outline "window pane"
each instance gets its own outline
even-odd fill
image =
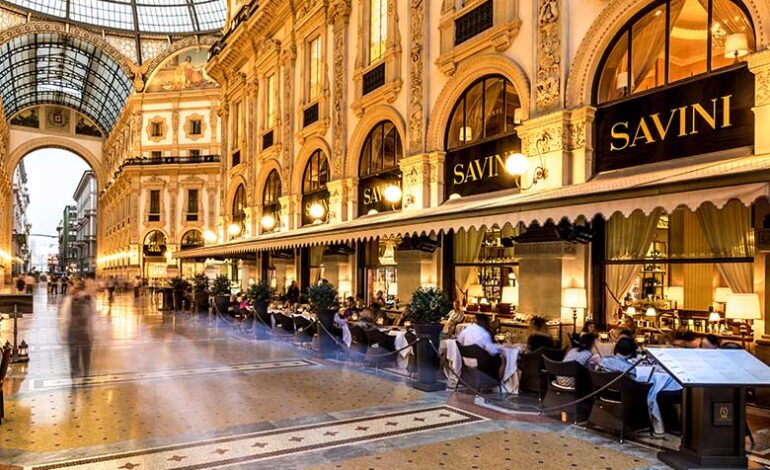
[[[446,147],[449,149],[458,147],[462,145],[461,136],[462,129],[464,125],[464,100],[461,98],[457,103],[450,119],[446,139]]]
[[[374,174],[381,172],[383,168],[382,161],[383,143],[382,126],[377,125],[371,135],[371,148],[372,150],[371,173]]]
[[[749,20],[742,9],[729,0],[714,0],[713,4],[711,33],[712,37],[712,70],[731,65],[735,60],[755,50],[753,29]],[[730,52],[726,51],[726,45],[730,45]]]
[[[485,100],[486,106],[486,114],[485,121],[486,133],[485,138],[491,138],[504,132],[504,105],[503,101],[504,95],[504,81],[500,78],[486,80]]]
[[[628,33],[626,32],[619,37],[613,48],[608,56],[601,74],[597,91],[597,102],[601,103],[621,98],[627,94],[628,80],[627,68],[628,64]]]
[[[198,189],[192,189],[188,191],[188,213],[198,213]]]
[[[309,61],[310,65],[309,76],[310,74],[309,87],[309,95],[310,101],[314,101],[320,96],[321,76],[321,41],[320,37],[317,37],[311,41],[309,49],[310,53]]]
[[[700,73],[706,72],[707,43],[708,31],[708,3],[697,0],[671,0],[670,24],[671,22],[670,41],[669,82],[684,79]],[[636,47],[636,39],[633,46]]]
[[[662,5],[647,14],[634,24],[632,31],[632,76],[633,92],[639,92],[665,84],[665,50],[666,6]]]
[[[267,79],[267,85],[266,89],[267,103],[266,109],[267,109],[266,123],[266,127],[270,128],[274,127],[275,121],[275,74],[271,74]]]
[[[396,158],[397,150],[397,146],[398,134],[394,125],[390,122],[383,123],[384,132],[383,153],[384,159],[383,166],[383,170],[391,170],[396,167],[397,157]]]
[[[369,59],[370,63],[380,60],[384,55],[387,45],[387,6],[388,0],[371,0],[370,5],[370,30]]]
[[[371,135],[365,142],[362,152],[360,163],[360,176],[367,176],[371,174],[370,164],[371,144]]]
[[[328,164],[327,160],[325,156],[319,153],[320,163],[318,172],[319,176],[318,181],[319,179],[319,184],[318,189],[324,188],[328,181],[329,173]]]
[[[483,90],[484,82],[481,81],[469,89],[466,95],[466,118],[465,127],[460,129],[460,140],[465,144],[475,143],[483,138]]]

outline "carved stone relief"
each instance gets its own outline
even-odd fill
[[[538,7],[537,58],[536,91],[536,104],[538,109],[542,111],[557,107],[560,101],[561,81],[561,21],[560,17],[561,9],[561,0],[539,0]]]
[[[409,150],[411,154],[419,153],[424,150],[424,108],[423,104],[424,92],[423,88],[424,66],[424,24],[425,4],[424,0],[411,0],[410,10],[411,14],[411,33],[409,79],[410,87],[408,109],[409,126],[408,130],[409,140]]]

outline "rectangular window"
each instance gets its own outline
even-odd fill
[[[202,134],[202,124],[201,120],[191,120],[191,135],[195,135],[197,136]]]
[[[150,198],[149,205],[150,205],[149,212],[149,222],[155,222],[160,221],[160,190],[150,190],[149,194]]]
[[[241,122],[240,124],[241,108],[241,102],[237,102],[234,107],[234,111],[232,120],[233,130],[233,138],[232,147],[236,149],[239,145],[240,129]]]
[[[321,38],[319,36],[310,41],[309,46],[309,92],[308,96],[310,102],[317,100],[320,94],[321,80]]]
[[[275,87],[276,77],[274,73],[267,78],[266,91],[266,128],[270,129],[274,127],[275,123],[275,107],[276,102],[275,93]]]
[[[152,122],[151,125],[151,133],[152,137],[162,137],[162,124],[159,122]]]
[[[369,57],[369,63],[373,63],[383,58],[387,47],[387,37],[388,19],[387,6],[388,0],[370,0]]]
[[[186,221],[198,221],[199,201],[199,194],[198,189],[189,189],[187,194],[188,198]]]

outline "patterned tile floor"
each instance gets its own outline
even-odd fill
[[[509,417],[475,406],[470,395],[443,392],[426,395],[407,386],[401,376],[338,362],[320,360],[295,346],[277,341],[256,341],[236,335],[231,328],[180,315],[161,315],[149,298],[137,300],[120,294],[111,309],[100,300],[89,373],[71,376],[69,362],[70,345],[66,340],[66,319],[58,312],[58,300],[40,291],[35,296],[35,313],[21,321],[21,337],[31,344],[29,364],[13,364],[5,385],[6,419],[0,427],[0,469],[118,469],[233,468],[239,469],[360,468],[423,468],[663,469],[652,450],[632,444],[624,444],[575,427],[532,416]],[[0,341],[11,339],[11,320],[0,320]]]

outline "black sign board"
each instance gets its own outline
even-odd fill
[[[304,194],[302,200],[302,225],[312,225],[316,220],[310,215],[310,208],[316,203],[320,204],[325,209],[321,221],[325,221],[329,211],[329,194],[328,190],[324,189],[310,194]]]
[[[149,257],[164,257],[167,250],[167,246],[163,244],[145,244],[143,247],[144,256]]]
[[[657,91],[598,108],[595,115],[595,171],[600,172],[715,152],[753,145],[754,137],[754,76],[745,65],[712,73],[704,77],[669,86]]]
[[[447,152],[445,167],[446,195],[447,197],[455,193],[464,196],[472,195],[507,189],[515,188],[517,178],[508,174],[505,169],[505,160],[509,154],[521,151],[521,142],[515,134],[490,141],[452,151]]]
[[[402,185],[402,176],[400,171],[393,171],[386,173],[359,179],[358,192],[358,215],[361,216],[368,214],[371,210],[375,210],[379,212],[384,212],[392,210],[397,210],[401,208],[401,200],[394,204],[385,200],[384,193],[386,186],[394,185],[400,188]]]

